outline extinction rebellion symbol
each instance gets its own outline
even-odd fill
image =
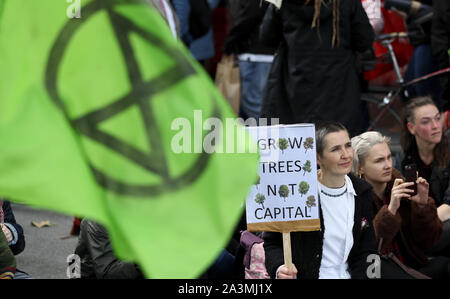
[[[170,88],[188,77],[196,74],[195,70],[189,62],[178,49],[166,43],[157,36],[145,30],[114,10],[116,5],[147,5],[141,1],[105,0],[94,0],[82,8],[84,18],[69,20],[60,32],[49,54],[46,72],[45,83],[48,92],[53,101],[63,112],[65,116],[76,130],[85,136],[121,156],[134,165],[142,168],[159,178],[159,183],[151,183],[145,184],[124,182],[114,177],[105,169],[101,169],[89,160],[90,167],[98,183],[106,189],[119,194],[135,196],[154,196],[162,193],[176,191],[189,185],[196,181],[206,168],[210,155],[204,152],[193,156],[191,166],[176,176],[172,177],[169,170],[166,152],[163,145],[162,133],[159,129],[151,102],[153,96]],[[106,12],[110,23],[113,29],[124,60],[131,89],[127,94],[111,100],[108,104],[82,115],[72,115],[58,91],[58,81],[59,69],[68,45],[78,29],[99,11]],[[100,123],[115,117],[131,107],[137,107],[144,125],[149,151],[144,151],[124,140],[99,128]],[[130,38],[131,33],[137,35],[148,43],[156,46],[167,54],[173,60],[174,65],[160,75],[148,81],[144,81]],[[212,117],[220,118],[220,112],[214,98],[210,98],[214,105]],[[93,159],[88,153],[88,160]]]

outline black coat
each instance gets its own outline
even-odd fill
[[[376,254],[375,236],[372,221],[373,216],[372,197],[372,188],[368,183],[353,176],[349,175],[356,193],[355,202],[354,222],[353,233],[354,244],[348,258],[349,271],[352,279],[363,279],[367,278],[367,270],[371,263],[367,261],[367,257],[371,254]],[[319,272],[322,256],[323,241],[325,228],[321,210],[320,209],[321,223],[321,230],[313,232],[295,232],[291,233],[292,262],[294,263],[298,271],[297,279],[317,279],[319,276]],[[282,237],[282,233],[264,233],[264,243],[266,268],[271,278],[275,278],[278,267],[284,264]],[[362,220],[364,217],[369,225],[362,230]]]
[[[429,194],[434,200],[437,207],[441,206],[443,203],[450,205],[450,198],[445,196],[445,192],[449,186],[450,172],[450,164],[445,168],[440,168],[435,160],[432,163],[431,177],[428,179],[429,187]],[[420,155],[419,157],[417,146],[415,140],[407,149],[402,160],[401,165],[401,170],[404,176],[405,175],[404,170],[405,166],[409,164],[414,164],[419,165]],[[447,136],[442,137],[447,139]]]
[[[16,222],[16,221],[10,202],[6,200],[3,201],[3,206],[2,206],[4,214],[4,222],[9,224],[13,226],[17,233],[17,241],[14,245],[10,245],[10,248],[14,255],[17,255],[23,251],[25,247],[25,241],[24,232],[22,226]]]
[[[261,41],[269,45],[279,45],[269,77],[265,92],[261,117],[272,118],[279,118],[281,124],[304,123],[315,123],[321,120],[331,120],[338,121],[345,125],[352,136],[361,132],[363,122],[361,112],[361,106],[358,75],[355,52],[363,52],[371,48],[374,40],[374,33],[360,0],[340,0],[340,19],[339,32],[340,46],[332,46],[333,22],[332,3],[328,8],[322,4],[319,29],[311,27],[314,9],[313,5],[314,1],[305,6],[303,0],[284,0],[280,10],[273,5],[269,6],[260,29]]]
[[[438,63],[439,69],[450,67],[450,64],[448,50],[450,47],[450,1],[446,0],[434,0],[433,5],[434,13],[432,22],[431,37],[431,43],[434,55]],[[443,90],[441,98],[441,103],[443,110],[450,110],[450,75],[445,77],[441,78],[441,85]]]
[[[225,39],[224,52],[227,54],[236,54],[247,53],[258,54],[273,55],[275,51],[275,47],[268,47],[261,43],[259,39],[259,28],[263,19],[268,6],[268,2],[257,0],[235,0],[232,18],[232,26]]]

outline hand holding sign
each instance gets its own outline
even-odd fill
[[[248,127],[249,135],[257,140],[261,157],[259,171],[259,179],[249,192],[247,199],[247,223],[249,231],[268,231],[283,232],[320,230],[318,207],[314,202],[317,195],[317,168],[314,136],[315,136],[314,125],[304,124],[300,125],[264,127]]]
[[[315,129],[313,124],[303,124],[299,125],[264,127],[251,127],[247,128],[251,136],[257,140],[261,156],[260,160],[259,179],[257,185],[253,186],[248,195],[246,207],[247,217],[247,230],[252,231],[260,231],[281,232],[283,236],[284,265],[279,269],[279,278],[296,278],[297,270],[291,259],[290,232],[301,231],[316,231],[320,229],[320,222],[318,208],[316,203],[317,191],[317,175],[315,144]]]
[[[296,279],[297,277],[298,271],[295,266],[292,263],[291,268],[292,266],[291,270],[288,266],[285,265],[281,266],[278,272],[277,277],[279,279]]]

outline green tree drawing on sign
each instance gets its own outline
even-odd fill
[[[258,176],[258,177],[255,183],[255,184],[257,188],[258,189],[259,189],[260,179],[261,179],[259,175]]]
[[[278,192],[280,197],[284,198],[284,199],[288,197],[289,195],[289,189],[287,185],[281,185]]]
[[[283,154],[284,152],[284,150],[287,149],[288,145],[288,140],[284,138],[280,138],[278,141],[278,146],[280,150],[281,150]]]
[[[302,181],[299,185],[299,192],[301,195],[302,196],[306,194],[309,190],[310,186],[309,185],[306,181]]]
[[[314,146],[314,139],[312,137],[308,137],[308,139],[307,137],[303,143],[303,145],[305,149],[305,153],[306,153],[308,149],[312,149],[314,148],[313,144]]]
[[[310,173],[312,170],[311,168],[312,164],[311,166],[311,161],[309,160],[308,159],[302,167],[303,171],[304,169],[304,176],[306,172]]]
[[[263,194],[259,193],[257,194],[256,194],[255,198],[255,202],[262,205],[263,210],[264,209],[264,205],[265,197]]]
[[[316,202],[315,204],[316,199],[315,199],[314,195],[310,195],[312,196],[308,196],[307,199],[306,204],[307,206],[310,210],[311,212],[311,208],[316,206]]]

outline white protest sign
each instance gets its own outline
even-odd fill
[[[259,180],[251,189],[247,196],[246,203],[247,229],[251,231],[273,231],[277,232],[314,231],[320,229],[320,222],[318,204],[316,150],[315,141],[315,128],[313,124],[300,124],[296,125],[284,125],[268,127],[247,127],[249,134],[256,140],[260,154],[259,171]]]

